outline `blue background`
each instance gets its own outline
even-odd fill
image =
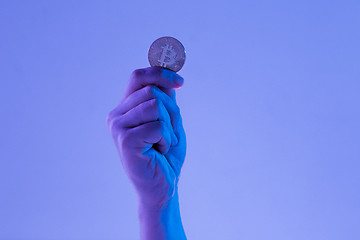
[[[186,233],[189,239],[202,239],[347,240],[360,239],[360,95],[360,1],[284,1],[14,1],[0,1],[0,239],[139,239],[135,191],[126,176],[105,123],[106,115],[119,101],[131,72],[135,69],[148,66],[147,49],[156,38],[169,35],[178,38],[187,50],[187,61],[180,73],[185,79],[185,85],[177,91],[177,100],[180,107],[187,139],[188,150],[179,185],[181,212]]]

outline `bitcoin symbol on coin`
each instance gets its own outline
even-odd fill
[[[185,54],[185,50],[182,44],[176,39],[172,37],[161,37],[153,42],[149,49],[148,56],[149,61],[151,66],[156,66],[166,68],[171,70],[177,73],[183,66],[186,58]]]
[[[171,65],[175,63],[176,59],[176,53],[171,45],[166,44],[165,46],[161,47],[163,49],[162,52],[160,59],[158,61],[160,64],[160,66],[166,68],[167,65]]]

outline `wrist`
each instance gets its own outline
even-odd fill
[[[138,212],[140,227],[140,234],[142,240],[148,240],[175,239],[173,240],[182,239],[180,240],[187,239],[183,228],[180,211],[178,192],[177,187],[174,194],[174,195],[169,201],[162,206],[156,206],[146,205],[139,202],[138,207]]]

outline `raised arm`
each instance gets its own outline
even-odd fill
[[[135,70],[131,76],[123,96],[118,106],[108,114],[107,123],[118,151],[124,168],[135,188],[137,195],[141,240],[186,239],[180,213],[178,193],[178,183],[186,152],[186,138],[179,107],[177,106],[174,89],[181,87],[184,80],[177,74],[169,70],[157,67],[148,68]]]

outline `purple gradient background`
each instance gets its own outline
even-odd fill
[[[0,1],[0,125],[0,240],[21,239],[139,239],[135,193],[124,172],[105,122],[106,115],[118,102],[131,72],[137,68],[147,67],[147,49],[157,37],[169,35],[178,38],[187,50],[187,61],[180,73],[185,79],[185,85],[176,91],[188,143],[188,149],[179,187],[182,218],[188,239],[200,239],[349,240],[360,239],[360,30],[360,1],[354,1],[173,1]]]

